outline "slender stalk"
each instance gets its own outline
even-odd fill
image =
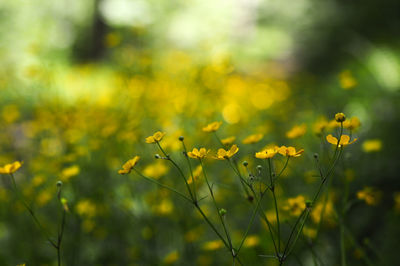
[[[191,200],[193,201],[194,199],[194,197],[191,190],[189,185],[184,174],[183,173],[181,169],[163,149],[159,142],[157,140],[156,143],[164,155],[174,166],[179,172],[183,179],[188,191],[190,195]]]
[[[275,183],[272,177],[272,171],[271,158],[268,158],[269,174],[271,184],[270,185],[270,189],[272,193],[274,201],[274,205],[277,222],[278,238],[278,252],[280,252],[281,239],[280,226],[279,214],[277,201],[275,191]],[[287,164],[287,162],[285,167],[286,169]],[[288,163],[288,160],[287,161]]]
[[[203,174],[206,182],[215,207],[220,220],[226,235],[231,251],[232,251],[232,244],[229,232],[226,226],[223,218],[220,212],[220,210],[216,202],[213,191],[209,183],[205,169],[203,163],[201,159],[199,159],[202,169]]]
[[[183,140],[181,140],[184,152],[185,157],[188,164],[192,180],[193,186],[193,188],[194,200],[197,201],[197,196],[196,181],[195,181],[193,173],[191,164],[189,158],[187,154],[187,151],[186,146]]]
[[[140,176],[148,181],[158,185],[175,193],[183,198],[187,201],[191,203],[193,202],[193,201],[182,193],[176,190],[175,189],[161,183],[149,177],[145,176],[140,172],[134,168],[132,169]]]
[[[27,210],[42,233],[53,247],[57,249],[57,247],[56,243],[52,240],[51,239],[47,231],[45,230],[36,216],[32,208],[27,204],[23,198],[22,194],[19,191],[16,184],[15,179],[13,174],[11,173],[10,175],[11,177],[14,189],[17,196]]]

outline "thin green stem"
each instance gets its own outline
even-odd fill
[[[189,167],[190,172],[192,180],[193,186],[193,188],[194,200],[197,201],[196,183],[195,180],[193,173],[191,164],[187,154],[187,151],[186,146],[183,140],[181,140],[184,151],[184,154]]]
[[[275,183],[272,177],[272,167],[271,158],[268,158],[269,173],[271,185],[270,183],[270,189],[272,193],[274,201],[274,205],[277,222],[278,238],[278,252],[280,252],[281,248],[280,249],[281,241],[280,225],[279,214],[278,205],[275,192]],[[287,161],[288,163],[288,160]]]
[[[57,249],[57,247],[56,243],[52,240],[51,239],[48,233],[41,224],[37,217],[36,216],[32,208],[27,204],[23,198],[22,194],[19,191],[16,184],[15,179],[13,174],[11,173],[10,175],[11,177],[14,189],[17,196],[24,206],[26,208],[36,224],[48,241],[53,247]]]
[[[261,195],[258,201],[257,200],[257,204],[253,211],[252,216],[249,222],[246,230],[242,240],[237,251],[237,253],[239,253],[243,245],[251,227],[254,221],[255,216],[258,212],[259,207],[265,193],[268,188],[266,188],[261,194]]]
[[[140,176],[148,181],[158,185],[175,193],[183,198],[187,201],[191,203],[193,203],[193,201],[182,193],[176,190],[175,189],[161,183],[151,178],[144,175],[140,172],[134,168],[132,169]]]
[[[191,190],[189,185],[184,174],[183,173],[181,169],[163,149],[159,142],[157,140],[156,142],[157,144],[160,149],[164,155],[174,166],[179,172],[183,179],[188,191],[190,195],[191,200],[194,201],[194,197]]]
[[[215,207],[220,220],[226,235],[232,253],[232,244],[229,232],[226,226],[223,218],[220,212],[220,210],[216,202],[213,191],[209,183],[205,169],[203,163],[201,159],[199,159],[202,169],[203,174],[206,182]]]

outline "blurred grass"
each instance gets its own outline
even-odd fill
[[[253,169],[259,162],[253,154],[269,144],[288,145],[306,149],[303,156],[291,162],[277,189],[278,199],[285,205],[287,200],[301,195],[308,199],[316,189],[318,180],[314,176],[313,155],[316,151],[325,159],[330,148],[324,140],[325,135],[315,136],[315,123],[323,118],[330,121],[339,110],[361,120],[361,128],[352,134],[359,140],[347,150],[335,174],[329,204],[340,208],[343,180],[350,180],[349,201],[355,202],[345,221],[357,245],[349,237],[346,241],[349,265],[363,265],[363,250],[372,261],[384,265],[393,265],[397,260],[394,248],[398,243],[399,204],[398,153],[400,62],[398,40],[374,38],[373,32],[359,36],[356,28],[350,42],[354,47],[336,58],[323,49],[329,47],[334,55],[338,52],[329,45],[300,56],[296,50],[305,51],[295,40],[305,25],[298,25],[290,32],[289,27],[295,19],[310,20],[310,29],[318,28],[320,18],[300,12],[278,18],[264,11],[259,14],[260,21],[252,21],[251,27],[242,21],[239,37],[231,37],[232,30],[224,19],[232,22],[237,7],[228,10],[219,17],[213,13],[208,18],[216,23],[214,32],[207,24],[184,17],[185,11],[205,15],[204,6],[198,3],[188,10],[181,8],[176,16],[167,3],[158,10],[147,9],[151,23],[140,18],[136,25],[117,25],[95,8],[109,1],[90,1],[94,5],[73,3],[70,12],[48,0],[43,8],[23,1],[1,3],[0,10],[6,19],[0,21],[2,61],[0,65],[0,166],[17,160],[24,161],[23,167],[15,175],[18,186],[46,228],[56,236],[59,215],[56,181],[63,180],[63,194],[70,206],[62,254],[65,265],[225,265],[231,261],[214,235],[190,206],[168,192],[143,181],[137,175],[121,176],[116,173],[123,163],[137,154],[142,157],[138,166],[147,175],[184,191],[176,172],[166,161],[153,159],[157,149],[145,143],[144,139],[158,130],[167,132],[162,145],[182,165],[186,165],[178,138],[182,134],[189,149],[203,146],[216,151],[220,145],[213,135],[201,131],[202,127],[213,121],[224,122],[218,133],[220,138],[235,136],[239,147],[238,164],[247,159]],[[0,265],[56,265],[55,254],[12,191],[10,178],[2,174],[0,192]],[[236,186],[234,174],[224,162],[207,160],[205,164],[217,192],[217,201],[225,208],[235,241],[239,241],[252,210]],[[250,265],[270,265],[273,261],[257,256],[272,253],[273,247],[266,227],[257,220],[244,247],[243,260]],[[339,263],[338,223],[328,212],[324,219],[322,235],[314,248],[327,265]],[[296,257],[287,262],[295,264],[296,258],[309,265],[311,257],[306,241],[313,238],[316,217],[306,226],[304,239],[295,250]],[[380,196],[373,198],[373,206],[358,197],[360,191],[369,192],[365,187],[373,187]],[[262,134],[263,138],[255,144],[242,144],[243,140],[253,134]],[[328,39],[311,30],[314,41],[322,46]],[[328,66],[322,55],[310,64],[310,59],[320,52],[333,64]],[[273,205],[267,200],[267,215],[273,219]],[[281,215],[290,225],[294,220],[288,211]],[[261,4],[247,9],[248,14],[266,7]],[[274,7],[278,14],[285,14],[288,6]],[[210,29],[209,35],[201,31],[191,34],[193,28]],[[278,168],[284,164],[284,159],[275,161]],[[161,34],[169,24],[170,34]],[[314,1],[303,1],[304,8]],[[287,223],[283,234],[289,234]],[[317,7],[328,12],[326,7]]]

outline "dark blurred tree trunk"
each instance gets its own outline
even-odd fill
[[[90,24],[78,30],[78,35],[76,39],[75,43],[73,47],[73,58],[77,61],[82,62],[99,60],[104,54],[105,48],[104,43],[104,39],[107,32],[107,25],[103,21],[99,9],[102,0],[94,0],[93,5],[93,10],[90,21]]]

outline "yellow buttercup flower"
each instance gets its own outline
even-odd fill
[[[338,122],[344,122],[346,119],[346,117],[344,113],[339,113],[335,114],[335,120]]]
[[[22,166],[22,162],[16,161],[10,164],[7,164],[2,167],[0,167],[0,174],[11,174],[15,172]]]
[[[302,125],[297,125],[295,126],[290,130],[286,133],[286,137],[291,139],[300,137],[304,135],[306,133],[307,129],[306,125],[304,124],[300,124]]]
[[[283,209],[290,212],[291,215],[297,216],[301,214],[302,212],[306,207],[305,199],[304,196],[300,195],[294,198],[288,198],[286,205],[283,206]]]
[[[348,145],[354,143],[357,139],[358,138],[353,139],[350,143],[350,136],[346,135],[342,135],[340,139],[340,141],[338,144],[338,139],[330,134],[326,137],[326,138],[328,142],[334,145],[338,145],[338,147],[340,147]]]
[[[264,150],[255,154],[255,157],[261,159],[265,159],[274,157],[278,152],[280,147],[276,146],[275,147],[267,149]]]
[[[301,156],[301,155],[304,151],[304,149],[301,149],[297,151],[296,150],[294,147],[288,146],[290,147],[282,146],[281,145],[278,152],[282,155],[288,157],[297,157]]]
[[[225,150],[221,148],[221,149],[218,150],[217,155],[215,158],[221,160],[228,159],[232,157],[233,155],[237,153],[239,149],[235,143],[229,150]]]
[[[204,148],[199,148],[201,149],[194,148],[192,151],[187,153],[190,158],[201,159],[205,158],[209,152],[209,150],[207,150]]]
[[[232,136],[221,140],[222,144],[225,145],[231,145],[236,139],[236,137],[234,136]]]
[[[348,129],[351,130],[356,130],[360,127],[361,123],[359,119],[356,117],[352,117],[351,119],[345,121],[344,120],[343,127]]]
[[[258,142],[263,138],[263,134],[252,134],[254,135],[250,135],[243,140],[242,143],[245,144],[253,144]]]
[[[129,174],[135,165],[136,165],[140,158],[139,156],[135,156],[135,157],[129,160],[123,165],[121,170],[118,171],[119,174]]]
[[[222,123],[223,122],[214,122],[212,123],[211,123],[201,129],[205,132],[214,132],[218,130]]]
[[[379,139],[371,139],[364,141],[362,144],[362,148],[364,152],[368,153],[373,152],[377,152],[381,150],[382,148],[382,141]]]
[[[153,135],[146,138],[146,143],[150,143],[148,144],[155,143],[161,141],[165,134],[164,132],[158,131],[157,132],[153,134]]]
[[[375,188],[370,187],[366,187],[362,190],[357,192],[357,198],[361,200],[363,200],[369,205],[373,205],[371,206],[377,205],[380,201],[383,193]]]

